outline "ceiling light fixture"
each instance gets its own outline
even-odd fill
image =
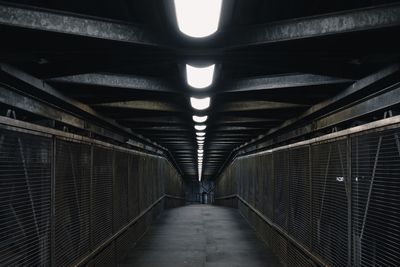
[[[192,117],[193,121],[194,121],[198,123],[204,123],[206,120],[207,122],[208,116],[195,116],[195,115]]]
[[[204,110],[208,108],[209,108],[210,104],[210,97],[200,98],[191,97],[190,99],[191,105],[194,109],[200,110]]]
[[[205,67],[200,68],[198,67],[194,67],[190,65],[186,64],[186,72],[187,82],[190,86],[194,88],[201,89],[208,87],[213,83],[214,72],[215,68],[215,64]]]
[[[205,139],[205,137],[203,136],[197,136],[197,140],[200,141],[204,141]]]
[[[201,38],[206,37],[214,33],[218,30],[221,12],[222,4],[222,0],[174,0],[176,16],[179,29],[182,33],[191,37],[197,38]]]
[[[205,125],[195,125],[195,129],[199,131],[202,131],[206,129],[208,127]]]
[[[196,135],[199,137],[204,137],[206,133],[204,132],[196,132]]]

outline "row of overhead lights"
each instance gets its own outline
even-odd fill
[[[212,35],[218,30],[222,4],[222,0],[174,0],[177,21],[179,30],[186,35],[195,38],[203,38]],[[195,67],[188,64],[186,66],[186,77],[188,85],[195,89],[204,89],[212,85],[214,78],[215,64],[204,67]],[[198,177],[200,182],[202,177],[204,151],[204,145],[206,138],[206,132],[208,115],[202,116],[193,115],[194,127],[196,131],[198,167]],[[211,97],[206,97],[202,98],[190,97],[190,103],[193,109],[200,111],[203,111],[209,108],[211,103]]]
[[[198,68],[188,65],[186,65],[187,82],[189,86],[198,89],[203,89],[210,86],[213,80],[215,65],[213,65],[203,68]],[[206,133],[205,131],[207,127],[206,122],[209,116],[198,116],[194,115],[193,120],[195,123],[194,127],[196,131],[196,136],[198,148],[197,152],[198,166],[198,176],[200,182],[201,180],[203,167],[204,149],[204,145],[206,137]],[[202,111],[208,109],[210,106],[211,98],[209,97],[199,98],[191,97],[190,102],[193,109]]]

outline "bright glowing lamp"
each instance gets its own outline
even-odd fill
[[[222,0],[174,0],[176,16],[179,29],[183,33],[191,37],[197,38],[201,38],[206,37],[213,34],[218,30],[221,12],[222,4]]]

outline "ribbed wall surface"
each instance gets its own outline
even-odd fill
[[[124,256],[124,252],[146,231],[154,218],[158,216],[164,207],[174,207],[184,204],[182,198],[184,193],[182,179],[174,168],[163,158],[156,156],[130,151],[104,143],[92,144],[90,138],[86,141],[71,139],[62,135],[56,136],[20,132],[16,127],[13,131],[0,128],[0,266],[72,266],[84,260],[90,266],[112,266]],[[157,202],[165,193],[176,198]],[[137,217],[138,221],[124,231],[120,231]],[[106,245],[96,254],[89,254],[103,244]],[[117,233],[117,237],[110,241],[110,237]]]
[[[400,266],[400,228],[399,224],[400,204],[400,133],[399,126],[392,126],[352,134],[338,138],[300,146],[287,147],[262,154],[250,155],[236,159],[217,180],[216,194],[217,204],[226,205],[239,201],[239,210],[265,241],[281,259],[282,263],[287,266],[311,266],[318,261],[329,266]],[[239,184],[237,189],[229,187],[234,183]],[[259,195],[264,196],[261,204]]]

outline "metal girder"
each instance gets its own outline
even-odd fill
[[[105,87],[118,88],[137,90],[160,92],[176,93],[180,92],[176,90],[166,82],[159,79],[129,75],[108,74],[94,73],[86,74],[77,75],[55,78],[47,80],[49,82],[63,83],[72,84],[76,84]]]
[[[252,131],[263,130],[264,128],[249,127],[239,126],[222,126],[214,128],[209,132],[220,132],[241,131],[239,132],[248,131]]]
[[[174,116],[163,116],[161,115],[157,117],[138,117],[126,118],[118,119],[119,122],[128,123],[138,123],[138,124],[142,123],[146,123],[154,125],[155,124],[185,124],[184,120],[178,117]]]
[[[400,64],[394,64],[378,72],[358,81],[339,94],[327,100],[315,105],[310,108],[300,116],[294,119],[287,121],[278,128],[283,128],[310,117],[314,115],[322,112],[330,107],[333,107],[341,103],[345,104],[347,99],[355,95],[371,89],[371,88],[377,84],[380,86],[387,80],[399,73],[400,69]],[[274,129],[269,132],[271,133],[278,129]]]
[[[127,109],[136,110],[147,110],[156,111],[177,112],[182,112],[183,110],[179,108],[174,106],[167,102],[153,101],[137,100],[133,100],[135,101],[127,101],[117,102],[105,103],[93,104],[92,106],[96,107],[109,108]]]
[[[374,87],[382,88],[387,83],[392,83],[392,80],[398,80],[398,75],[400,71],[400,64],[394,64],[356,82],[339,94],[327,100],[313,106],[306,111],[301,115],[293,119],[288,120],[278,127],[273,129],[253,140],[244,144],[238,148],[234,150],[235,152],[255,144],[277,132],[282,130],[302,121],[309,120],[323,113],[333,109],[338,106],[347,104],[352,99],[358,100],[356,96],[359,96],[363,94],[367,94],[368,92],[376,90]],[[316,128],[315,125],[309,125],[304,128],[306,132],[310,132]],[[332,118],[335,118],[334,112],[332,116]]]
[[[23,95],[7,88],[1,88],[0,93],[0,102],[40,116],[54,120],[81,129],[93,132],[98,135],[135,146],[141,149],[164,155],[169,158],[180,174],[184,175],[169,151],[163,147],[144,137],[133,132],[129,129],[123,127],[114,121],[103,117],[90,107],[80,102],[67,97],[46,83],[26,73],[6,64],[0,64],[0,72],[2,80],[5,84],[11,83],[12,86],[18,85],[18,90],[30,95]],[[29,97],[33,94],[42,96],[46,102],[37,100],[37,98]],[[94,123],[90,122],[82,118],[92,119]]]
[[[210,121],[210,124],[215,124],[219,125],[226,124],[231,124],[250,123],[260,123],[277,122],[282,121],[275,118],[267,118],[249,117],[245,117],[239,116],[235,117],[227,116],[223,116],[214,121]]]
[[[400,70],[400,66],[396,64],[382,70],[359,81],[337,96],[322,103],[316,105],[297,119],[288,121],[280,127],[272,130],[266,135],[264,135],[245,144],[234,150],[235,152],[246,153],[250,150],[254,150],[263,147],[269,146],[308,134],[312,132],[335,126],[336,125],[380,110],[384,110],[396,105],[400,105],[400,86],[398,74]],[[318,118],[314,119],[313,123],[301,127],[280,135],[272,139],[263,141],[267,137],[272,135],[281,130],[307,118],[312,118],[315,113],[319,114]],[[374,93],[363,98],[356,98],[344,108],[339,109],[334,112],[326,113],[329,107],[337,104],[356,94],[356,92],[358,97],[361,91],[374,92]],[[394,77],[395,83],[389,78]],[[385,84],[385,80],[390,80],[386,82],[393,85]],[[318,111],[325,111],[324,115]]]
[[[249,79],[245,79],[234,82],[221,91],[218,91],[222,93],[229,92],[244,92],[262,90],[270,90],[286,88],[290,88],[310,86],[335,84],[349,83],[353,80],[347,79],[339,78],[309,74],[289,74],[287,75],[283,75],[253,78]]]
[[[178,131],[189,132],[193,132],[192,129],[188,129],[185,127],[167,126],[156,126],[152,127],[139,127],[133,128],[134,130],[139,131]]]
[[[109,20],[102,20],[97,18],[72,15],[70,13],[52,12],[48,10],[22,6],[17,6],[4,3],[0,3],[0,25],[11,26],[26,29],[43,31],[69,35],[116,41],[127,43],[138,44],[153,46],[162,46],[164,45],[153,33],[141,26]]]
[[[233,102],[227,103],[223,105],[216,111],[219,112],[229,112],[250,111],[262,110],[281,109],[294,108],[307,107],[307,105],[298,104],[281,102],[265,101],[236,101],[238,102]]]
[[[400,26],[400,3],[364,8],[309,17],[289,20],[257,26],[237,32],[230,33],[230,36],[225,35],[226,42],[224,44],[225,47],[242,47],[274,43],[332,35],[342,34],[352,32],[359,32],[396,26]]]

